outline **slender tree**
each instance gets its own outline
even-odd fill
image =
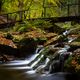
[[[78,0],[78,14],[80,17],[80,0]]]
[[[2,7],[5,1],[6,0],[0,0],[0,13],[2,11]]]

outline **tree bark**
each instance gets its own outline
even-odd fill
[[[80,16],[80,0],[78,0],[78,16]]]
[[[24,10],[23,9],[23,5],[24,5],[22,0],[18,0],[19,4],[18,6],[20,11]],[[23,14],[23,12],[20,12],[19,15],[20,20],[22,20]]]

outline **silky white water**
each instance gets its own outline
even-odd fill
[[[48,70],[48,75],[44,70],[44,69],[48,64],[50,61],[50,59],[48,58],[45,59],[44,64],[39,65],[36,69],[33,70],[33,67],[39,63],[40,61],[45,55],[41,54],[39,58],[36,60],[34,59],[38,56],[39,56],[40,53],[44,51],[44,50],[43,46],[41,46],[37,48],[34,54],[33,54],[28,58],[27,58],[24,60],[17,60],[11,61],[7,63],[1,64],[0,67],[0,79],[3,80],[72,80],[76,78],[72,78],[75,76],[71,76],[73,77],[70,79],[68,79],[64,76],[69,73],[62,73],[64,72],[60,73],[56,73],[50,74]],[[64,47],[57,51],[57,53],[58,55],[59,53],[61,57],[65,57],[63,56],[61,56],[63,54],[67,54],[67,50],[71,47],[67,45],[64,46]],[[68,41],[69,43],[73,41],[75,39],[69,38]],[[65,35],[69,33],[67,30],[64,34]],[[55,59],[56,55],[56,52],[53,56]],[[30,66],[27,64],[31,63]],[[34,60],[34,61],[32,64],[31,62]],[[51,46],[54,48],[54,45]],[[41,74],[38,74],[39,73]],[[8,76],[5,76],[6,75]]]

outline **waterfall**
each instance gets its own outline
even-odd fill
[[[63,72],[63,68],[66,55],[67,56],[72,55],[72,53],[71,52],[67,52],[70,48],[70,46],[69,45],[65,45],[64,48],[60,48],[62,49],[58,51],[59,56],[60,54],[59,59],[62,64],[61,67],[62,65],[62,70]],[[70,43],[76,39],[77,38],[68,37],[68,43]],[[71,30],[67,31],[66,31],[62,34],[65,35],[69,34]]]
[[[29,63],[29,67],[30,65],[36,72],[41,73],[45,73],[46,71],[45,72],[45,67],[48,65],[50,66],[49,69],[50,67],[49,71],[47,72],[52,72],[50,70],[53,70],[51,68],[53,67],[55,69],[54,65],[57,64],[58,64],[58,67],[62,67],[60,68],[62,72],[63,71],[63,67],[65,59],[65,57],[72,54],[71,52],[67,52],[70,47],[71,46],[66,45],[62,48],[54,53],[52,62],[47,56],[44,60],[43,59],[44,64],[39,64],[41,61],[45,56],[45,54],[41,54],[44,52],[46,53],[52,48],[50,47],[54,48],[56,46],[53,45],[48,47],[48,51],[45,52],[45,51],[46,50],[44,46],[39,52],[36,50],[37,56]],[[65,34],[65,36],[70,33],[70,31],[66,31],[63,33],[63,37]],[[72,42],[72,41],[76,39],[70,38],[68,40],[68,43]],[[55,58],[59,55],[59,56],[56,60]],[[51,64],[49,65],[48,63],[49,63]],[[53,63],[50,63],[51,62]],[[38,65],[38,66],[37,67],[37,65]]]
[[[32,70],[25,72],[29,74],[40,73],[45,73],[44,68],[45,70],[45,68],[49,62],[50,61],[49,58],[44,59],[45,56],[50,49],[48,47],[44,47],[40,49],[37,53],[38,54],[28,65],[34,70]],[[43,63],[45,64],[42,64],[42,60],[43,60]],[[41,64],[39,64],[40,62]],[[37,66],[37,67],[36,68],[36,66]]]
[[[39,57],[39,53],[41,53],[44,49],[42,45],[41,45],[39,46],[38,46],[35,52],[33,53],[35,54],[31,54],[33,55],[29,58],[24,59],[26,60],[17,60],[11,61],[7,63],[2,64],[2,66],[6,66],[8,70],[9,69],[23,69],[26,70],[24,69],[28,70],[26,69],[31,70],[34,65],[38,63],[37,62],[41,59],[39,59],[36,61],[33,60],[35,60],[38,55]],[[32,66],[29,66],[27,65],[31,63],[33,63],[33,64],[30,65]],[[44,57],[43,56],[42,54],[40,58]],[[33,62],[34,61],[34,63]]]
[[[44,63],[45,59],[44,58],[45,56],[49,50],[49,48],[48,47],[44,47],[37,53],[38,55],[29,63],[29,67],[30,65],[33,69],[34,68],[41,62],[42,59]],[[47,63],[47,62],[46,61],[46,63]]]
[[[41,45],[39,45],[36,50],[35,53],[36,54],[34,54],[29,58],[28,59],[28,64],[30,64],[38,55],[39,57],[39,52],[40,54],[43,50],[43,46]]]
[[[48,64],[50,60],[49,58],[46,58],[45,62],[42,66],[41,64],[37,69],[36,67],[36,72],[41,73],[48,73],[50,72],[46,72],[45,69]]]
[[[38,60],[34,62],[31,66],[32,68],[36,65],[37,65],[40,60],[45,56],[43,55],[41,55]]]
[[[64,37],[65,36],[69,34],[70,33],[70,29],[69,31],[65,30],[67,31],[63,32]]]
[[[58,71],[58,68],[61,68],[59,69],[60,71],[63,71],[64,68],[64,63],[66,58],[68,57],[69,55],[72,55],[72,52],[68,52],[69,49],[70,49],[70,46],[69,45],[64,45],[64,47],[59,50],[57,52],[54,53],[54,55],[53,55],[53,60],[52,60],[52,63],[50,65],[49,71],[50,73],[55,72],[55,68]],[[68,42],[67,43],[70,43],[75,40],[76,38],[68,37]],[[66,30],[65,32],[63,32],[63,36],[67,36],[70,33],[71,30],[68,31]],[[57,59],[54,58],[57,57]],[[57,56],[58,56],[58,57]],[[56,68],[57,67],[57,68]]]
[[[14,69],[19,70],[32,71],[34,74],[34,72],[39,73],[47,73],[45,72],[50,73],[53,71],[53,72],[60,71],[60,70],[63,71],[64,65],[65,57],[70,55],[73,53],[69,52],[68,53],[68,49],[71,47],[68,45],[64,45],[64,47],[59,49],[59,50],[54,52],[52,56],[51,57],[53,58],[48,57],[47,54],[51,49],[51,48],[54,49],[55,47],[55,45],[53,45],[49,46],[51,45],[44,47],[41,45],[39,45],[34,53],[35,54],[33,54],[28,58],[27,58],[24,60],[17,60],[11,61],[8,63],[4,63],[3,66],[6,66],[7,69]],[[77,38],[74,38],[68,37],[68,42],[66,43],[71,43],[72,41],[76,39]],[[69,31],[65,31],[63,34],[63,36],[65,36],[71,32]],[[46,71],[46,66],[48,68]]]

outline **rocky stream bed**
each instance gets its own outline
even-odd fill
[[[0,32],[0,70],[0,79],[7,80],[11,80],[13,77],[13,80],[33,80],[34,77],[34,80],[69,80],[73,79],[73,80],[77,79],[78,80],[79,77],[75,75],[73,78],[72,76],[77,73],[79,74],[80,68],[80,64],[79,60],[80,56],[80,34],[71,34],[71,33],[70,29],[68,32],[67,30],[60,34],[51,32],[48,33],[39,31],[35,29],[35,30],[27,32],[20,33],[16,32],[11,32],[3,33],[5,32]],[[3,77],[3,75],[6,75],[6,78]],[[11,74],[8,74],[9,73]]]

